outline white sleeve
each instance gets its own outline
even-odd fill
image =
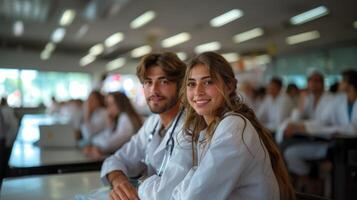
[[[178,137],[179,143],[176,139],[176,144],[171,157],[166,168],[161,177],[157,175],[154,175],[148,178],[140,185],[138,190],[139,196],[141,200],[156,200],[169,199],[172,194],[173,189],[181,182],[192,166],[192,148],[188,138]]]
[[[113,152],[118,149],[124,144],[129,141],[131,137],[134,133],[134,128],[127,114],[122,114],[119,118],[116,130],[113,133],[111,129],[106,129],[106,132],[101,133],[93,139],[93,140],[92,144],[99,147],[103,152],[109,153]]]
[[[240,180],[244,180],[245,175],[250,174],[249,171],[256,163],[256,159],[261,159],[261,154],[264,154],[257,134],[247,122],[243,136],[245,141],[242,140],[243,120],[231,120],[226,123],[220,123],[216,130],[207,150],[204,156],[196,169],[191,169],[182,182],[174,189],[172,199],[183,199],[187,200],[192,199],[198,200],[217,199],[226,199],[232,192]],[[226,117],[224,120],[226,119],[231,117]]]
[[[81,126],[81,130],[85,139],[91,139],[93,136],[94,135],[105,129],[107,124],[106,123],[107,113],[106,115],[106,111],[104,108],[99,110],[95,111],[91,117],[90,122],[84,122]]]
[[[116,170],[120,170],[124,172],[127,176],[132,177],[140,175],[146,168],[146,166],[144,162],[145,158],[147,145],[148,143],[148,139],[150,132],[149,128],[151,127],[154,122],[154,117],[150,117],[152,118],[148,118],[137,134],[134,135],[129,142],[126,143],[123,147],[118,150],[111,156],[106,159],[103,163],[101,171],[101,178],[104,184],[108,185],[109,183],[106,176],[109,173]]]

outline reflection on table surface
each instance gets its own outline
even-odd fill
[[[1,190],[1,200],[17,200],[21,199],[34,200],[44,199],[48,200],[57,199],[73,199],[74,196],[78,194],[87,194],[96,189],[102,187],[100,180],[100,174],[97,170],[96,172],[89,172],[73,173],[54,175],[42,175],[32,176],[13,178],[8,178],[4,179]]]

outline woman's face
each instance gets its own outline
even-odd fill
[[[221,107],[224,103],[224,98],[222,93],[223,91],[223,82],[212,78],[208,69],[205,65],[200,64],[193,67],[189,73],[188,81],[186,86],[187,98],[189,103],[193,108],[199,115],[203,116],[208,125],[214,118],[214,114],[217,109]]]
[[[120,112],[119,109],[116,104],[113,96],[111,95],[109,95],[106,100],[107,100],[107,111],[108,115],[112,118],[116,118],[114,117],[118,116],[119,112]]]

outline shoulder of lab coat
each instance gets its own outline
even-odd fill
[[[147,199],[150,200],[154,200],[169,199],[172,194],[173,189],[181,182],[192,166],[192,148],[190,140],[186,135],[185,137],[181,131],[175,139],[175,145],[174,149],[167,166],[161,177],[157,175],[154,175],[146,179],[139,187],[138,191],[140,199],[143,200]]]
[[[357,99],[354,103],[352,113],[352,117],[351,122],[348,117],[347,102],[347,96],[344,94],[338,94],[328,103],[326,103],[323,111],[319,118],[315,120],[307,121],[304,123],[307,133],[312,135],[329,136],[335,133],[350,135],[357,135]]]
[[[93,139],[92,144],[95,146],[99,147],[103,152],[107,153],[111,153],[118,149],[129,140],[134,133],[134,127],[129,117],[126,113],[121,113],[118,119],[117,123],[117,127],[114,131],[110,128],[108,128],[104,131],[96,135]]]
[[[85,122],[82,124],[81,125],[81,130],[83,135],[85,139],[90,140],[93,136],[101,131],[105,130],[107,124],[106,123],[107,113],[105,108],[100,108],[96,110],[95,110],[92,115],[90,119],[90,122]]]
[[[180,184],[174,189],[172,199],[196,199],[194,200],[207,199],[279,199],[279,188],[271,166],[270,158],[255,129],[247,119],[239,116],[227,116],[221,121],[216,129],[210,144],[206,145],[206,150],[204,155],[198,155],[198,159],[201,157],[199,164],[196,169],[191,169]]]
[[[146,166],[144,162],[146,151],[145,151],[147,146],[149,137],[157,122],[160,120],[158,115],[151,115],[145,122],[138,132],[138,133],[131,137],[130,141],[125,144],[112,155],[106,159],[103,163],[101,171],[101,178],[104,184],[107,185],[109,184],[106,175],[112,171],[119,170],[123,171],[126,175],[131,177],[139,175],[144,170]]]

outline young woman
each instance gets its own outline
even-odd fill
[[[88,155],[92,157],[98,157],[115,152],[118,149],[124,144],[138,131],[142,124],[141,118],[132,105],[126,95],[120,92],[115,92],[108,94],[106,99],[107,107],[107,128],[102,132],[96,135],[92,140],[91,145],[84,148],[84,152]]]
[[[294,194],[283,159],[270,135],[257,120],[253,111],[246,105],[242,103],[236,93],[236,80],[232,69],[227,61],[221,55],[211,52],[205,52],[193,59],[187,69],[183,87],[184,103],[187,110],[184,127],[184,133],[192,138],[192,147],[193,167],[173,191],[172,199],[258,199],[295,199]]]

